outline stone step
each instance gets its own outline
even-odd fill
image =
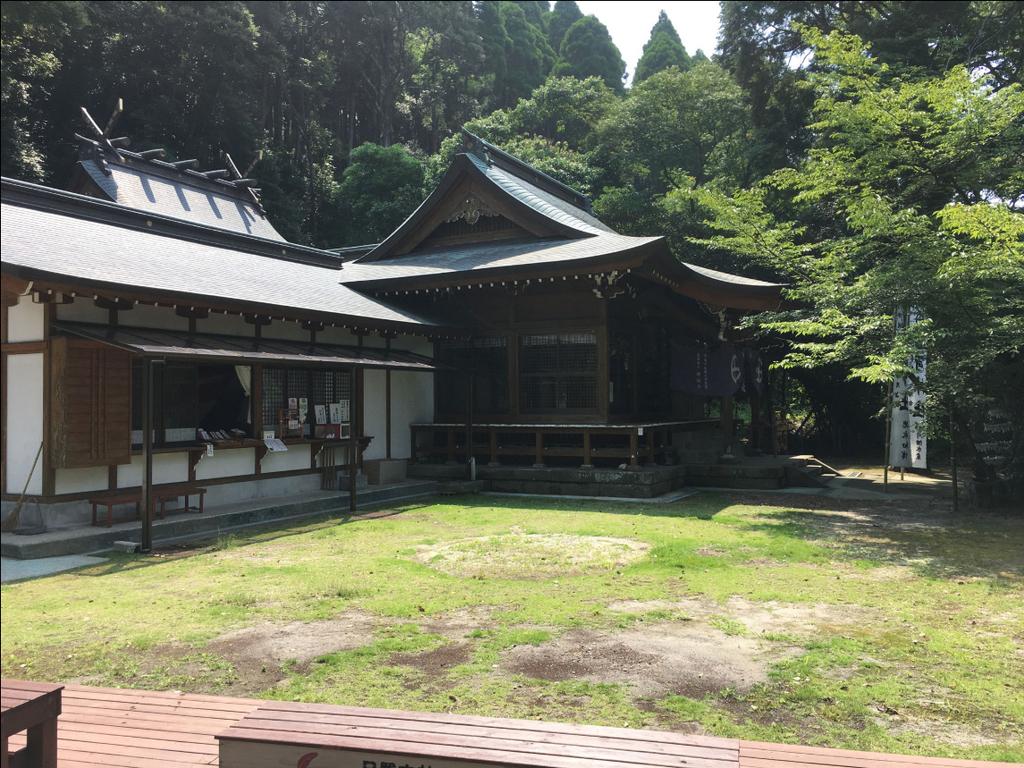
[[[205,513],[170,514],[163,520],[155,520],[153,524],[153,539],[156,546],[206,539],[264,525],[295,521],[323,515],[343,515],[348,513],[348,494],[343,491],[314,493],[304,498],[283,497],[259,499],[207,509]],[[127,521],[105,528],[92,526],[52,530],[37,535],[21,536],[5,533],[0,540],[0,551],[4,557],[25,559],[100,552],[111,549],[115,541],[141,541],[141,524],[137,521]],[[438,493],[438,483],[430,481],[408,481],[386,486],[369,486],[357,492],[357,510],[426,497]]]

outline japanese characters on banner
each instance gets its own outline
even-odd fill
[[[925,393],[922,386],[926,379],[926,357],[923,353],[911,357],[908,361],[909,366],[914,372],[914,377],[899,377],[893,382],[892,419],[890,441],[890,463],[893,467],[927,469],[927,439],[924,423]],[[920,319],[918,310],[897,310],[896,317],[896,330],[908,327]]]
[[[672,342],[671,385],[673,390],[690,394],[709,396],[728,396],[764,390],[766,370],[764,360],[756,349],[725,344],[711,345],[701,341]]]

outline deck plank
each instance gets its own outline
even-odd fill
[[[242,699],[233,697],[68,685],[63,690],[63,712],[58,721],[59,764],[64,768],[190,768],[219,766],[219,735],[228,732],[241,741],[265,739],[278,744],[296,740],[298,730],[314,733],[321,743],[377,752],[410,751],[427,747],[464,760],[508,760],[511,764],[555,768],[638,768],[648,766],[695,768],[1023,768],[1018,764],[884,754],[663,732],[460,715]],[[12,704],[51,688],[47,684],[26,682],[4,692]],[[12,746],[23,744],[24,734],[14,737]]]

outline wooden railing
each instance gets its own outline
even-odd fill
[[[578,460],[581,468],[593,467],[595,460],[605,460],[637,467],[643,464],[665,463],[672,452],[672,432],[715,428],[720,425],[717,419],[627,424],[516,424],[488,423],[484,424],[430,423],[411,424],[411,462],[441,458],[451,463],[467,460],[469,454],[491,466],[499,466],[503,459],[531,459],[534,467],[545,467],[548,459]]]

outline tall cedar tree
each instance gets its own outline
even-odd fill
[[[569,76],[581,79],[591,76],[600,77],[608,87],[619,93],[624,92],[624,80],[625,64],[606,27],[592,14],[575,22],[567,31],[560,47],[559,58],[552,72],[555,76]]]
[[[583,18],[583,14],[574,0],[556,0],[552,10],[547,18],[548,39],[550,45],[554,51],[559,51],[566,32],[573,23]]]
[[[678,34],[665,11],[661,11],[657,21],[653,27],[648,41],[644,46],[641,57],[638,62],[633,80],[634,84],[642,82],[655,73],[673,66],[684,72],[691,64],[691,59],[681,42]]]

